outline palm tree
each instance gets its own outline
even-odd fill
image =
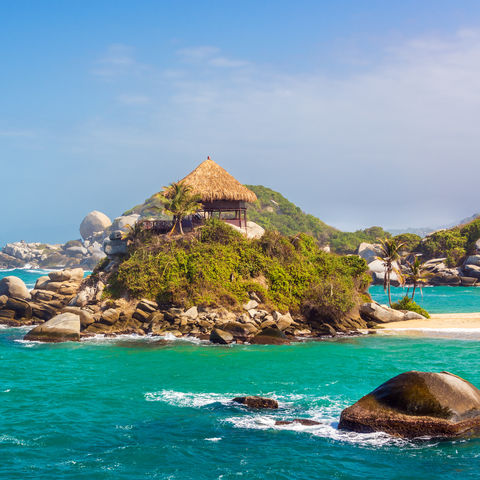
[[[401,258],[400,251],[405,244],[402,242],[398,242],[393,238],[387,238],[383,240],[380,240],[381,248],[380,255],[376,257],[378,260],[382,261],[385,268],[384,285],[384,290],[388,292],[389,305],[392,306],[391,295],[391,273],[394,272],[397,276],[400,283],[403,283],[403,277],[400,269],[396,266],[396,262]]]
[[[424,267],[423,263],[420,261],[419,256],[415,256],[414,262],[407,261],[407,277],[410,282],[413,283],[413,289],[411,299],[414,300],[415,291],[419,283],[426,279],[429,274]]]
[[[144,233],[142,224],[139,220],[137,222],[133,224],[133,226],[129,224],[126,225],[127,231],[123,234],[122,239],[125,240],[135,243],[137,239],[139,239],[142,235]]]
[[[173,216],[173,226],[169,234],[170,236],[178,227],[183,236],[182,220],[187,216],[195,214],[202,207],[200,196],[192,193],[191,187],[181,182],[176,182],[167,187],[165,187],[158,197],[162,203],[164,212]]]

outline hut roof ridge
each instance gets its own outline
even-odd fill
[[[203,202],[212,202],[218,200],[228,200],[252,202],[257,200],[255,193],[250,190],[237,180],[223,168],[209,157],[199,165],[189,174],[179,181],[189,186],[194,194],[198,194]]]

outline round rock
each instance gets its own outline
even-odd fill
[[[80,341],[80,327],[81,325],[80,316],[76,314],[68,312],[57,315],[50,320],[32,329],[25,337],[26,340],[49,342]]]
[[[449,372],[438,373],[411,371],[399,375],[389,380],[342,412],[338,428],[364,433],[382,431],[395,436],[414,438],[424,436],[446,438],[480,436],[480,391],[467,381]]]
[[[111,219],[101,212],[97,211],[92,211],[85,217],[81,223],[80,228],[80,233],[83,239],[87,239],[91,237],[95,234],[103,231],[112,225]]]
[[[7,276],[0,280],[0,295],[5,295],[9,297],[15,297],[21,299],[30,299],[31,297],[30,293],[25,284],[20,278],[13,276]]]

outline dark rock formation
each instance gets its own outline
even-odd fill
[[[284,333],[277,327],[266,327],[252,339],[251,342],[252,344],[267,345],[276,345],[289,344],[290,342]]]
[[[278,403],[276,400],[257,396],[246,396],[244,397],[237,397],[232,400],[233,402],[242,404],[250,408],[259,409],[278,409]]]
[[[363,433],[381,431],[400,437],[411,438],[423,436],[446,438],[480,436],[480,391],[466,380],[447,372],[435,373],[411,371],[399,375],[389,380],[342,412],[339,424],[339,428]]]
[[[220,344],[228,344],[232,342],[234,338],[233,339],[233,335],[229,332],[227,332],[217,328],[216,328],[211,331],[210,337],[210,341],[213,343]]]

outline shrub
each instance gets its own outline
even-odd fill
[[[417,304],[414,300],[407,296],[399,301],[392,304],[392,308],[399,310],[403,310],[412,311],[420,314],[427,318],[431,318],[428,312]]]
[[[255,292],[265,304],[280,311],[299,312],[305,303],[314,304],[328,315],[338,316],[344,313],[357,302],[358,292],[366,290],[370,280],[365,261],[358,257],[342,257],[321,251],[314,238],[304,234],[288,237],[275,232],[267,232],[260,240],[248,240],[225,223],[212,219],[197,234],[181,237],[157,236],[134,248],[127,259],[120,264],[116,273],[112,275],[108,289],[113,296],[127,294],[136,298],[146,297],[164,303],[171,303],[183,306],[199,305],[222,306],[237,309],[249,298],[249,293]]]
[[[411,233],[405,233],[394,236],[394,240],[398,243],[402,243],[406,244],[401,249],[410,252],[415,252],[419,248],[422,238],[418,235]]]

